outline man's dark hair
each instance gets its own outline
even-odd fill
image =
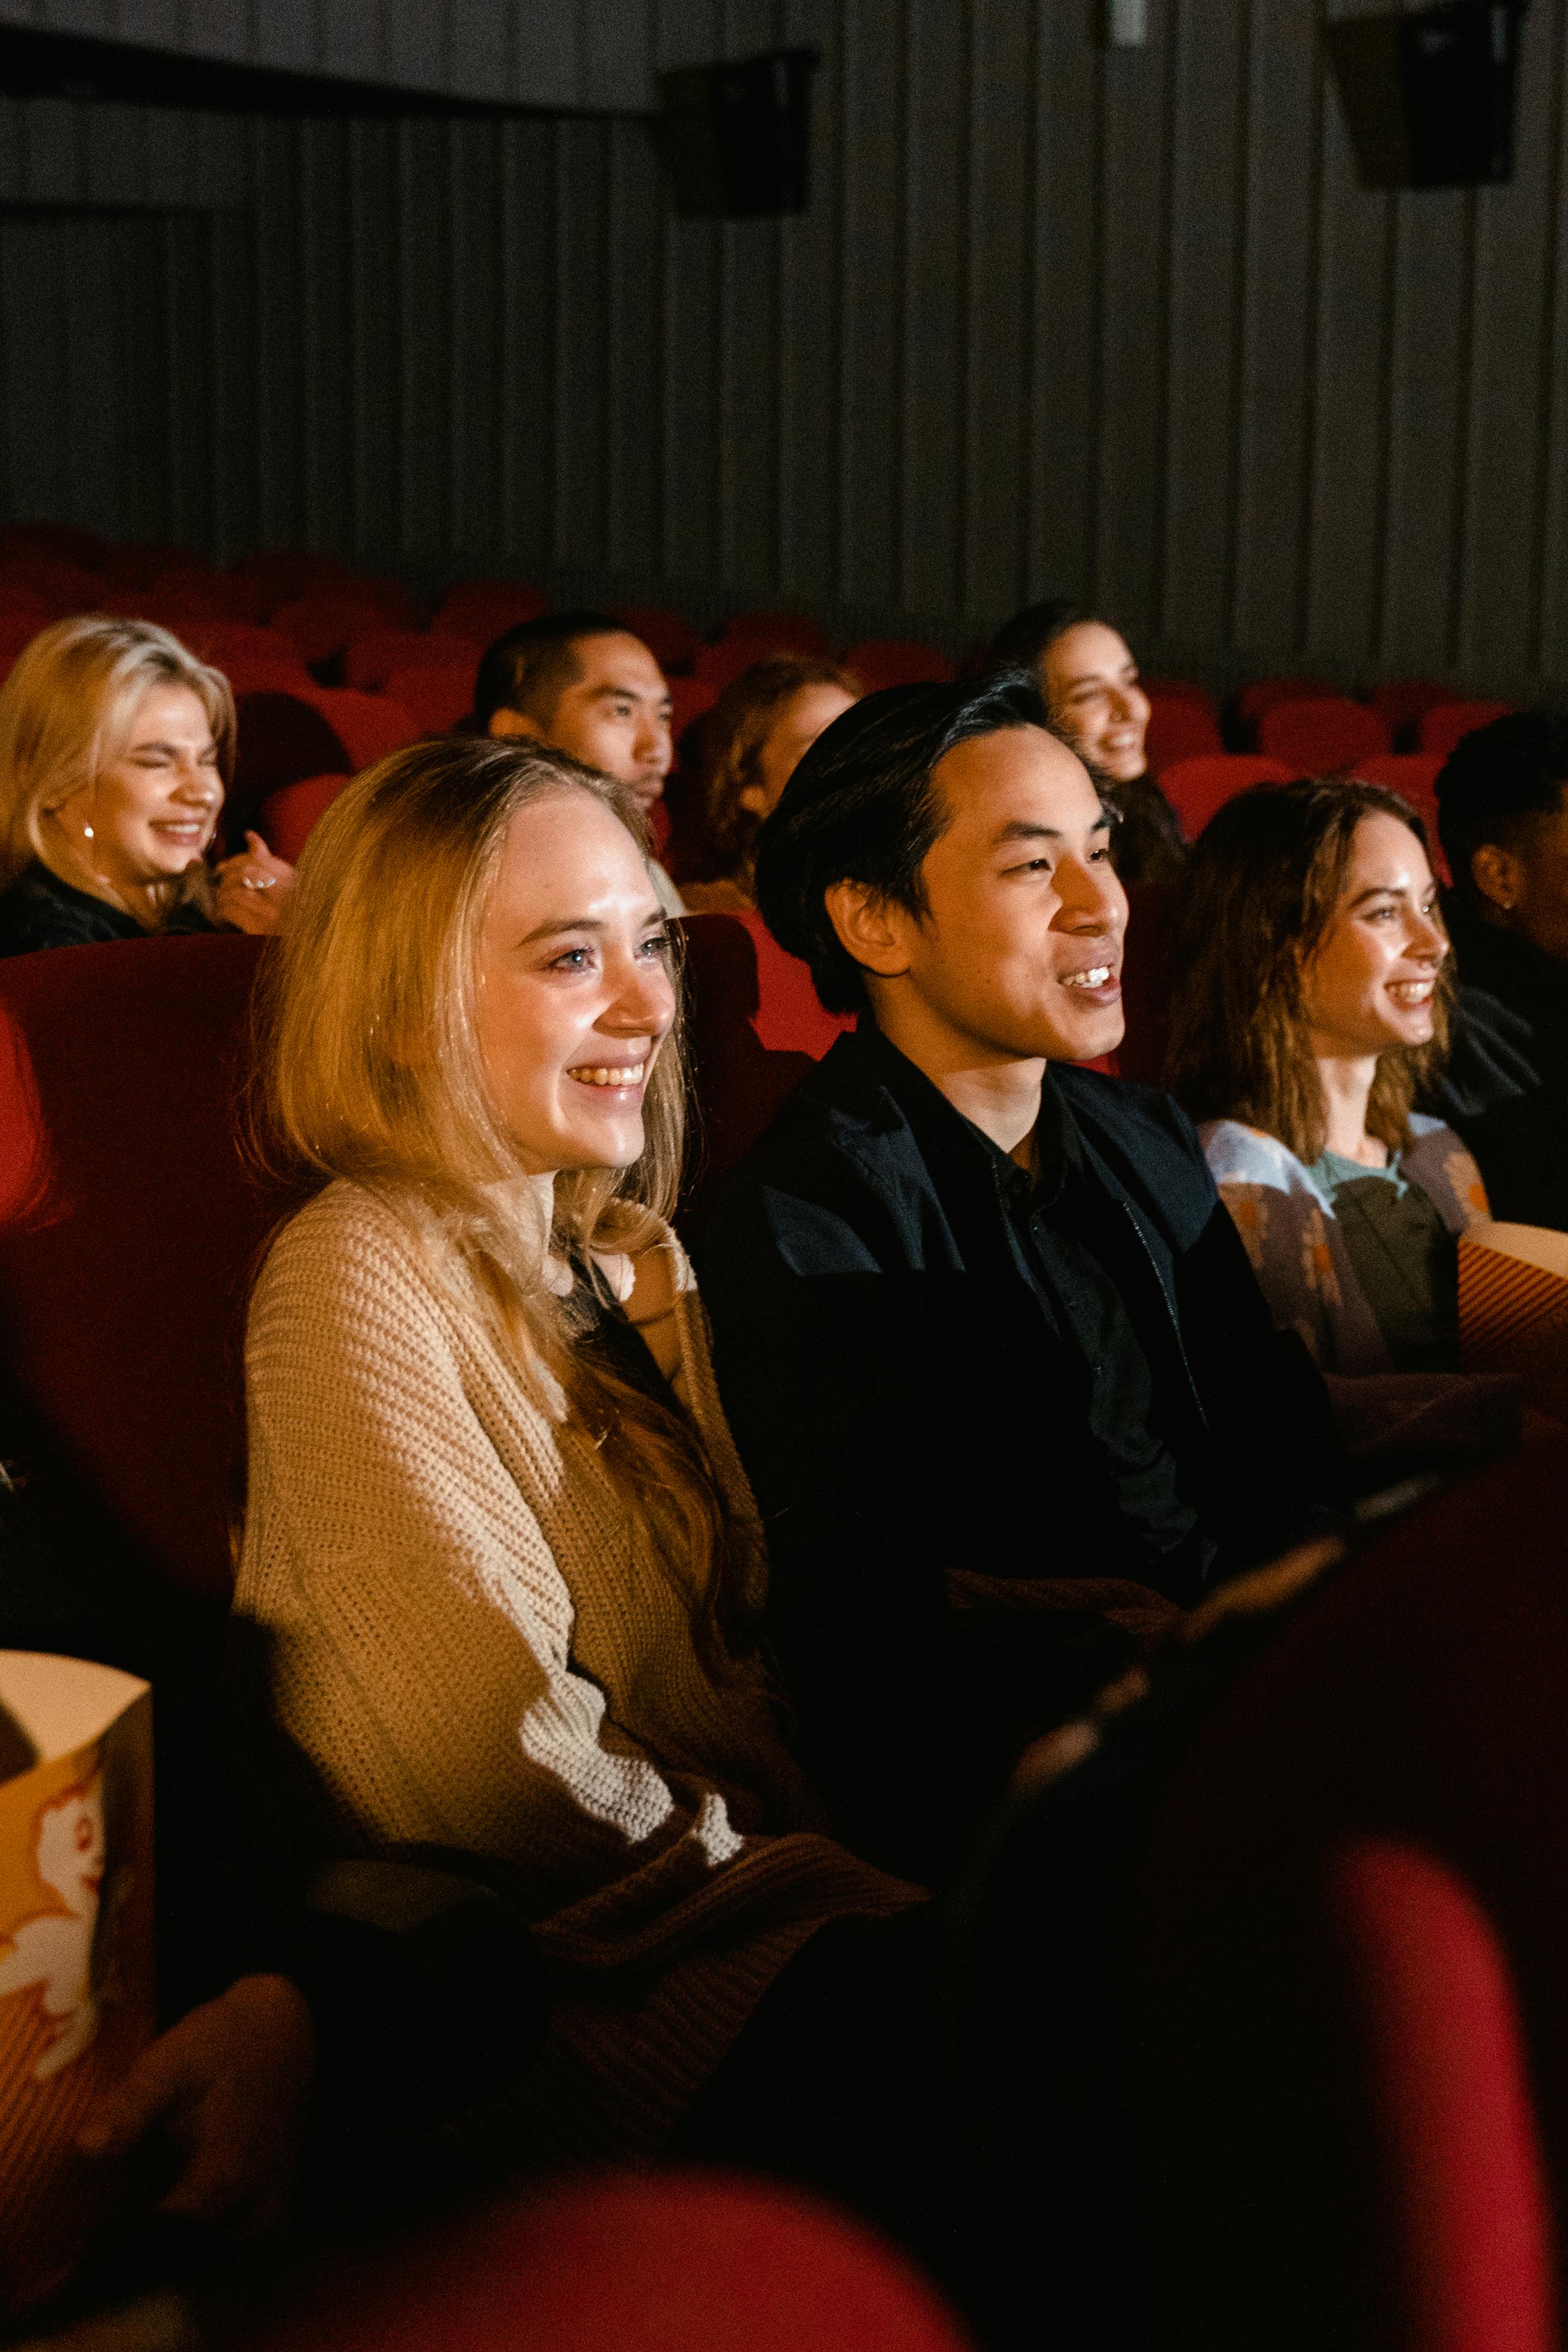
[[[768,928],[785,949],[808,962],[818,998],[830,1012],[858,1012],[868,1005],[861,968],[841,945],[826,908],[825,892],[837,883],[851,880],[918,914],[925,908],[920,869],[952,819],[932,773],[946,753],[973,738],[1028,725],[1050,731],[1037,681],[1021,670],[956,684],[900,686],[869,694],[831,724],[805,754],[757,840],[755,876],[756,900]]]
[[[486,650],[478,667],[473,717],[479,731],[486,731],[495,712],[507,708],[547,728],[562,695],[582,674],[574,648],[580,641],[592,636],[629,634],[622,624],[603,613],[584,610],[541,615],[510,628]]]
[[[1069,600],[1047,599],[1022,609],[1003,625],[991,641],[984,661],[991,673],[1037,669],[1050,646],[1069,629],[1086,624],[1114,625],[1104,623],[1102,614]]]
[[[1475,851],[1489,843],[1517,852],[1531,817],[1559,814],[1568,776],[1568,713],[1557,709],[1507,715],[1461,738],[1436,780],[1439,835],[1457,890],[1468,900],[1477,897],[1471,865]]]

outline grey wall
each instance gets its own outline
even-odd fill
[[[246,124],[39,103],[0,109],[0,205],[84,199],[153,206],[146,218],[0,220],[5,503],[235,551],[258,541],[310,541],[430,583],[462,569],[509,569],[583,592],[667,590],[706,615],[736,600],[802,599],[856,628],[907,620],[959,642],[1031,593],[1089,594],[1121,615],[1149,661],[1225,673],[1301,662],[1348,677],[1417,667],[1508,693],[1568,678],[1568,244],[1561,237],[1568,0],[1537,0],[1527,21],[1518,176],[1510,189],[1385,196],[1355,186],[1337,104],[1321,75],[1313,0],[1154,0],[1146,49],[1107,53],[1092,42],[1089,0],[628,0],[559,12],[575,27],[635,20],[655,63],[803,37],[820,44],[816,204],[805,220],[715,225],[671,219],[641,126],[630,121]],[[384,0],[379,22],[516,16],[476,0],[405,11]]]

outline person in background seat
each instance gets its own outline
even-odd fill
[[[747,909],[754,906],[753,866],[756,838],[801,759],[820,733],[858,698],[862,688],[851,675],[825,657],[788,654],[768,658],[752,665],[721,692],[701,726],[702,791],[715,877],[681,886],[689,913]]]
[[[1124,882],[1170,882],[1179,878],[1187,853],[1180,822],[1156,780],[1148,773],[1144,741],[1151,707],[1140,686],[1137,663],[1123,636],[1105,619],[1069,602],[1050,599],[1026,608],[1003,625],[992,642],[988,658],[993,670],[1028,669],[1037,677],[1055,729],[1076,751],[1121,817],[1112,845],[1117,872]]]
[[[499,739],[526,739],[551,746],[624,784],[647,815],[661,797],[673,759],[670,698],[667,682],[650,648],[616,621],[599,613],[578,611],[541,616],[510,629],[489,647],[479,663],[475,689],[474,730]],[[651,867],[663,909],[673,916],[683,912],[680,892],[657,860]]]
[[[1436,780],[1439,830],[1454,882],[1445,906],[1459,984],[1451,1059],[1423,1097],[1427,1108],[1450,1121],[1475,1154],[1496,1217],[1568,1231],[1568,714],[1542,711],[1507,716],[1461,739]]]
[[[1411,1106],[1444,1060],[1452,993],[1448,945],[1418,818],[1394,793],[1335,779],[1253,787],[1221,808],[1195,845],[1184,885],[1175,948],[1167,1082],[1199,1126],[1207,1158],[1280,1328],[1300,1331],[1324,1372],[1346,1374],[1454,1370],[1458,1349],[1457,1234],[1489,1213],[1477,1163],[1451,1129]]]
[[[233,766],[236,711],[227,681],[163,630],[142,622],[89,617],[59,621],[31,640],[0,689],[0,955],[217,927],[268,929],[263,907],[242,882],[243,858],[211,872],[205,862]]]
[[[803,1754],[848,1843],[888,1864],[941,1879],[1024,1745],[1221,1577],[1329,1526],[1341,1504],[1343,1471],[1321,1382],[1298,1339],[1278,1334],[1187,1119],[1167,1096],[1071,1066],[1117,1045],[1126,899],[1110,861],[1113,820],[1080,761],[1051,730],[1034,679],[1017,674],[965,685],[899,688],[868,696],[830,727],[801,761],[757,845],[757,901],[779,944],[808,961],[823,1004],[860,1018],[797,1089],[718,1197],[694,1239],[721,1395],[767,1528],[773,1570],[769,1626],[798,1716]]]

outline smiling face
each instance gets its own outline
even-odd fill
[[[1083,622],[1063,631],[1047,647],[1041,663],[1042,681],[1051,717],[1093,773],[1110,782],[1128,782],[1146,772],[1145,735],[1152,708],[1138,683],[1138,667],[1124,639],[1114,629],[1097,622]]]
[[[1434,992],[1448,944],[1436,910],[1437,892],[1421,841],[1408,826],[1391,814],[1377,813],[1364,816],[1356,826],[1336,912],[1304,971],[1304,1005],[1313,1055],[1320,1059],[1366,1058],[1396,1047],[1425,1045],[1434,1034]]]
[[[511,824],[479,933],[475,965],[477,1028],[482,1062],[492,1101],[527,1172],[542,1176],[574,1169],[628,1167],[644,1149],[643,1104],[648,1073],[676,1013],[666,925],[637,845],[612,812],[585,791],[566,786],[527,804]]]
[[[867,908],[857,886],[841,884],[828,895],[829,910],[848,950],[868,971],[868,987],[879,1024],[927,1074],[1098,1056],[1115,1048],[1123,1032],[1120,979],[1128,903],[1110,863],[1110,822],[1082,762],[1037,727],[1016,727],[965,741],[941,760],[933,775],[952,818],[920,870],[927,904],[923,915],[884,902]],[[881,931],[873,937],[865,921],[872,914]]]
[[[755,782],[745,786],[739,795],[740,805],[762,820],[772,814],[805,753],[830,724],[854,705],[857,697],[832,682],[819,682],[801,687],[778,711],[755,759]]]
[[[178,876],[204,854],[212,838],[225,795],[217,750],[204,704],[190,688],[170,682],[151,688],[139,704],[125,749],[88,785],[46,814],[46,838],[65,847],[71,865],[104,881],[132,902],[152,885]]]
[[[529,734],[626,784],[645,808],[650,808],[662,793],[673,756],[669,688],[648,646],[630,633],[599,633],[573,640],[571,650],[578,671],[575,679],[562,690],[547,723],[539,724],[508,710],[498,713],[490,725],[491,734]]]

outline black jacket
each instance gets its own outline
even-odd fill
[[[772,1566],[770,1623],[807,1762],[849,1842],[894,1865],[936,1876],[1025,1738],[1071,1708],[1119,1660],[1098,1613],[988,1612],[950,1601],[950,1569],[1011,1580],[1102,1576],[1108,1559],[1053,1548],[1052,1487],[1086,1475],[1080,1394],[1063,1391],[1061,1349],[1047,1345],[1040,1301],[1018,1270],[994,1173],[947,1107],[931,1116],[932,1087],[868,1025],[840,1042],[800,1087],[720,1194],[694,1242],[722,1399],[767,1527]],[[1154,1376],[1152,1419],[1226,1570],[1261,1560],[1333,1523],[1345,1503],[1343,1465],[1321,1383],[1298,1339],[1277,1333],[1189,1122],[1167,1096],[1063,1066],[1053,1073],[1096,1179],[1128,1222],[1123,1297]]]
[[[1458,974],[1458,1003],[1447,1070],[1424,1106],[1451,1124],[1474,1152],[1494,1217],[1568,1231],[1568,965],[1555,961],[1524,940],[1472,916],[1452,902],[1446,909]]]
[[[0,895],[0,958],[53,948],[133,940],[150,935],[130,914],[62,880],[38,860],[32,861]],[[178,903],[162,928],[167,933],[209,932],[216,927],[195,903]]]

